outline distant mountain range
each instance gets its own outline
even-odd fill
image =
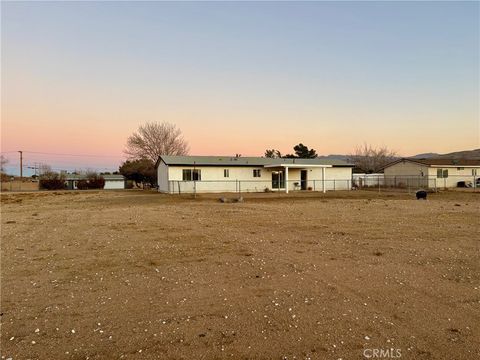
[[[412,158],[440,158],[461,159],[459,158],[466,159],[480,159],[480,149],[475,149],[473,150],[468,150],[449,153],[445,154],[431,153],[417,154],[419,155],[412,156]]]
[[[464,159],[480,159],[480,149],[475,149],[473,150],[468,150],[448,153],[444,154],[434,153],[424,153],[415,155],[409,157],[412,158],[422,159],[431,158],[435,158]],[[341,160],[348,161],[349,157],[348,155],[336,154],[331,154],[326,156],[320,156],[320,158],[329,159]]]

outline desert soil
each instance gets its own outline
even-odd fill
[[[281,196],[270,194],[245,196],[244,203],[219,203],[215,196],[181,197],[139,191],[2,194],[1,243],[1,354],[4,359],[364,359],[380,349],[402,359],[480,359],[480,225],[480,193],[447,192],[430,195],[427,201],[415,201],[411,195],[355,191],[319,194]]]

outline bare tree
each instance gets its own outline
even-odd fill
[[[0,156],[0,172],[3,173],[5,172],[5,166],[8,162],[8,160],[5,156],[1,155]]]
[[[356,147],[353,153],[349,155],[349,160],[359,169],[367,173],[372,173],[380,171],[382,168],[390,162],[396,159],[397,155],[395,151],[390,149],[385,146],[378,147],[374,147],[366,143]]]
[[[39,172],[39,174],[42,178],[42,176],[47,176],[47,178],[50,174],[54,173],[50,165],[42,163],[43,164],[40,164],[38,168]]]
[[[128,138],[125,152],[130,159],[139,159],[146,158],[156,162],[160,155],[187,155],[189,150],[188,143],[183,138],[181,130],[171,123],[148,122],[139,127],[137,131],[135,132]]]

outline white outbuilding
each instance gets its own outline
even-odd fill
[[[290,158],[239,157],[221,156],[160,156],[156,164],[159,191],[168,193],[215,192],[249,192],[282,191],[287,192],[297,190],[325,191],[330,190],[350,190],[352,185],[352,165],[340,160],[325,159],[319,158],[312,159]]]
[[[120,174],[109,174],[105,175],[101,175],[105,181],[105,185],[103,189],[125,189],[125,177]],[[88,176],[79,174],[67,174],[65,178],[66,185],[67,189],[72,190],[77,189],[77,184],[79,180],[86,180]]]

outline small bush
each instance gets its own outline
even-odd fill
[[[96,174],[89,174],[87,175],[87,179],[84,179],[77,181],[77,189],[81,190],[94,189],[103,189],[105,185],[105,180],[103,177]]]
[[[40,177],[39,184],[39,188],[45,190],[62,190],[66,188],[65,179],[64,177],[57,173],[46,173]]]
[[[79,180],[76,185],[77,189],[82,190],[87,190],[89,188],[88,181],[86,180]]]
[[[105,180],[102,176],[98,176],[96,175],[88,178],[88,188],[91,189],[103,189],[105,185]]]

